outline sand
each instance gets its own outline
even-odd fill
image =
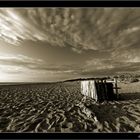
[[[132,91],[131,93],[126,93],[123,88],[123,91],[121,95],[121,100],[117,101],[110,102],[96,103],[92,100],[90,98],[83,102],[82,100],[84,96],[80,92],[80,84],[77,82],[69,82],[65,83],[45,84],[40,84],[14,85],[0,86],[0,132],[45,132],[43,133],[52,132],[113,132],[140,132],[140,94],[138,88],[136,92]],[[125,85],[121,84],[120,84],[121,88]],[[124,86],[127,90],[127,85]],[[129,83],[128,87],[130,87]]]

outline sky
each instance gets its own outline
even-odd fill
[[[114,75],[125,72],[131,72],[140,73],[140,8],[60,8],[56,8],[0,8],[0,82],[52,82],[78,78],[93,77],[98,77]]]

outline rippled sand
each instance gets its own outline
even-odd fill
[[[65,83],[45,84],[40,84],[9,86],[0,86],[0,132],[140,132],[140,93],[137,93],[137,98],[129,98],[129,94],[123,94],[121,101],[108,102],[100,103],[95,103],[93,100],[87,99],[86,102],[82,101],[83,96],[80,92],[80,84],[77,82],[73,82],[69,83]]]

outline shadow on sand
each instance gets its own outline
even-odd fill
[[[110,128],[112,132],[126,132],[130,131],[133,132],[135,131],[135,127],[133,126],[136,122],[136,119],[137,121],[140,115],[140,112],[138,108],[140,100],[140,93],[122,93],[119,100],[110,102],[106,102],[97,104],[91,104],[88,106],[86,107],[88,108],[93,112],[94,112],[96,116],[99,121],[103,126],[103,128]],[[117,125],[119,124],[120,126]],[[103,130],[104,132],[104,129]]]
[[[136,92],[134,93],[121,93],[120,95],[120,99],[121,101],[128,100],[135,100],[140,99],[140,92]]]

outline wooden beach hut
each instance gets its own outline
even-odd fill
[[[105,78],[98,78],[94,79],[86,79],[81,81],[81,93],[87,97],[90,97],[96,101],[97,101],[101,102],[106,100],[107,101],[112,101],[116,99],[116,94],[118,94],[118,89],[116,79],[113,80],[115,81],[107,81],[107,79]],[[114,90],[115,88],[116,92],[115,94]]]

